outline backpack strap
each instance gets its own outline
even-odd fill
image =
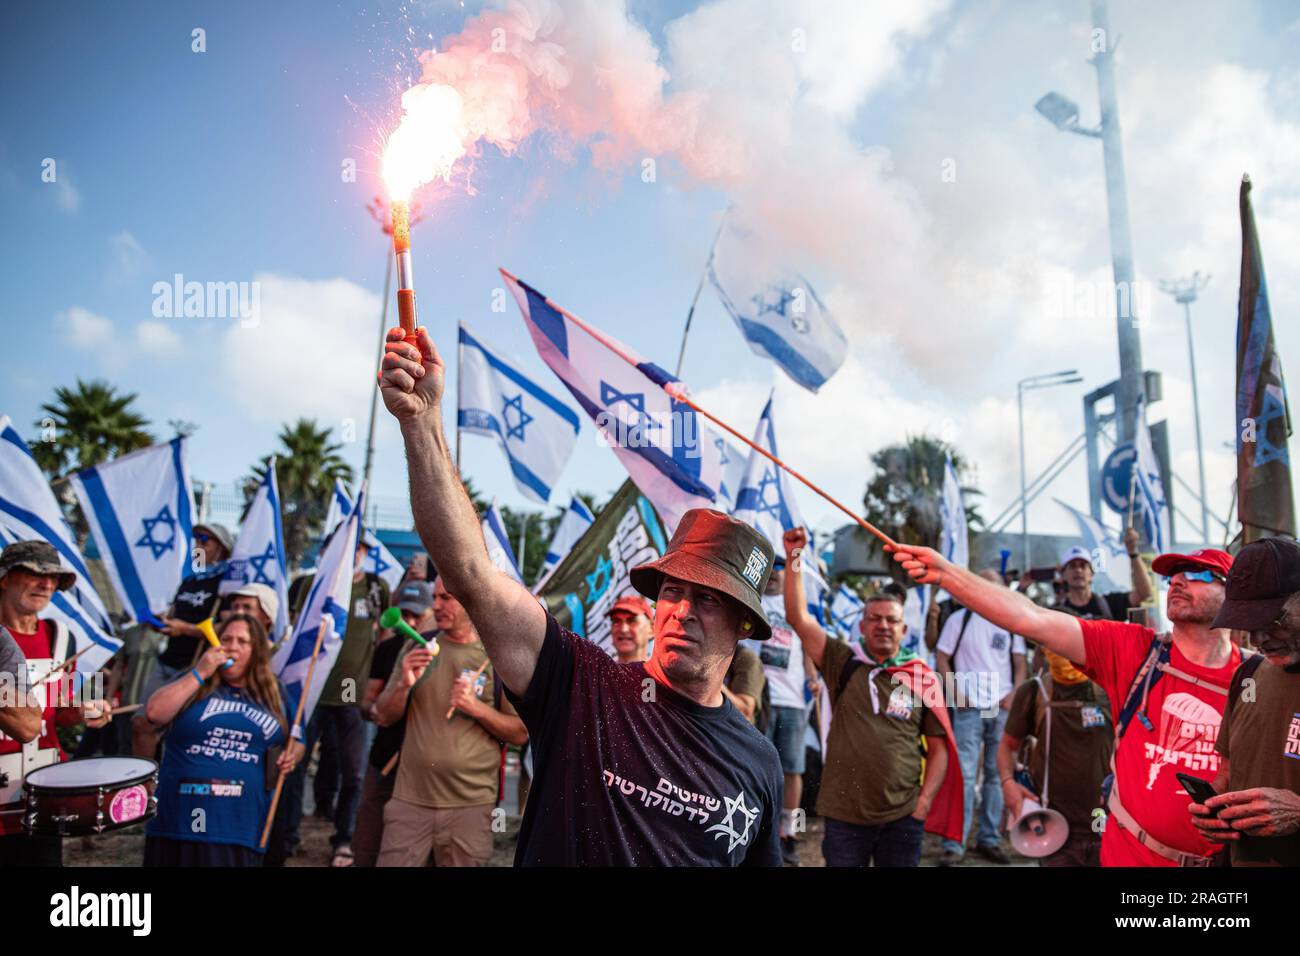
[[[968,608],[963,608],[964,616],[958,634],[956,641],[950,654],[949,658],[955,673],[956,669],[956,657],[966,630],[971,618],[973,612]]]
[[[850,657],[842,669],[837,684],[835,698],[836,703],[841,698],[849,682],[852,677],[862,665],[862,661],[855,657]]]
[[[1130,686],[1123,706],[1116,721],[1117,728],[1116,739],[1121,738],[1125,733],[1129,724],[1149,692],[1150,688],[1165,673],[1158,665],[1168,663],[1172,645],[1171,638],[1157,634],[1153,639],[1146,658],[1136,674]],[[1144,726],[1150,726],[1143,716]]]

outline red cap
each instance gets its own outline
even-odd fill
[[[1153,560],[1152,569],[1156,574],[1171,576],[1179,571],[1198,568],[1213,571],[1226,579],[1231,569],[1234,558],[1226,552],[1216,549],[1199,549],[1188,554],[1168,553],[1160,555]]]
[[[617,610],[627,611],[631,613],[644,615],[649,620],[653,620],[653,613],[647,600],[641,596],[630,594],[618,599],[610,609],[609,614]]]

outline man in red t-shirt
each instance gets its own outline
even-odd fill
[[[1192,825],[1187,809],[1190,799],[1175,775],[1180,772],[1208,780],[1215,778],[1219,758],[1214,750],[1231,676],[1242,658],[1226,630],[1210,628],[1224,600],[1224,582],[1233,560],[1226,552],[1210,549],[1158,556],[1152,569],[1170,579],[1166,613],[1174,625],[1167,652],[1151,661],[1155,632],[1139,625],[1105,621],[1088,621],[1038,606],[1016,592],[990,584],[925,547],[898,546],[894,557],[916,581],[945,587],[957,601],[1000,627],[1036,642],[1076,663],[1105,690],[1111,701],[1117,730],[1114,787],[1104,809],[1098,795],[1098,808],[1108,811],[1101,852],[1102,866],[1145,866],[1208,865],[1221,848],[1205,839]],[[1121,717],[1136,685],[1136,707],[1121,736]]]
[[[43,680],[76,652],[63,626],[51,620],[42,620],[37,616],[47,607],[55,590],[67,590],[76,582],[75,573],[61,564],[56,548],[42,541],[14,542],[0,553],[0,634],[8,635],[25,660],[10,674],[0,675],[4,685],[25,698],[22,713],[28,718],[33,704],[40,710],[40,726],[33,736],[25,719],[17,737],[9,737],[0,729],[0,774],[5,775],[0,788],[0,867],[19,865],[60,865],[61,841],[56,837],[46,838],[26,836],[21,829],[22,805],[19,801],[22,782],[27,772],[65,759],[57,737],[57,727],[85,722],[90,727],[103,727],[111,718],[111,708],[103,701],[88,702],[84,710],[81,706],[56,706],[69,695],[62,678]]]

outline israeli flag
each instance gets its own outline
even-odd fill
[[[161,625],[157,616],[167,611],[181,581],[194,575],[191,556],[194,507],[184,437],[178,437],[165,444],[149,447],[75,473],[69,478],[110,577],[126,609],[136,621]]]
[[[577,497],[573,497],[559,523],[546,552],[542,573],[544,578],[560,563],[595,520],[594,516],[588,507]]]
[[[850,637],[858,632],[860,620],[864,612],[865,604],[859,596],[846,585],[841,584],[831,601],[830,614],[833,627],[843,634]]]
[[[575,445],[580,426],[577,413],[520,371],[518,363],[484,342],[462,322],[459,327],[458,428],[463,431],[495,438],[507,457],[517,486],[526,497],[543,504],[547,503]]]
[[[522,576],[506,532],[505,526],[494,500],[482,518],[481,526],[490,560],[494,566],[507,573],[522,584]]]
[[[733,517],[752,525],[770,540],[776,554],[783,554],[783,536],[785,531],[804,525],[796,505],[787,473],[759,451],[752,450],[738,491]],[[773,403],[770,397],[761,415],[754,434],[754,444],[779,457],[773,423]],[[815,556],[810,554],[804,564],[815,563]]]
[[[502,273],[518,304],[538,352],[596,424],[602,441],[610,445],[641,492],[649,499],[671,534],[687,509],[713,506],[723,480],[720,454],[694,410],[670,396],[684,387],[678,380],[654,364],[641,359],[622,344],[560,309],[536,290],[501,269]]]
[[[729,216],[719,235],[708,265],[709,279],[754,352],[775,362],[793,381],[815,393],[843,364],[847,354],[847,339],[834,317],[828,312],[809,281],[774,255],[771,244],[766,242]]]
[[[722,482],[718,490],[717,509],[730,513],[735,509],[739,492],[749,463],[749,451],[738,445],[730,439],[710,428],[708,432],[708,438],[718,450],[722,472]]]
[[[364,483],[356,507],[349,513],[339,531],[331,538],[318,562],[318,567],[305,602],[295,622],[290,637],[281,644],[271,661],[273,669],[283,682],[292,697],[303,702],[299,727],[307,724],[337,658],[347,627],[354,572],[354,558],[360,536],[360,517],[365,488]],[[313,652],[320,637],[320,643],[312,669]]]
[[[404,574],[404,569],[396,557],[386,547],[372,530],[362,527],[362,540],[366,548],[366,554],[362,564],[362,571],[381,577],[392,591],[396,590]],[[352,501],[341,481],[336,478],[324,527],[325,533],[322,540],[352,512]]]
[[[1130,565],[1125,546],[1117,539],[1098,521],[1091,516],[1068,505],[1058,499],[1053,499],[1073,517],[1079,529],[1082,546],[1092,557],[1091,563],[1094,571],[1093,589],[1099,593],[1117,591],[1130,591],[1132,587]]]
[[[969,538],[966,514],[959,482],[950,455],[946,457],[942,494],[939,505],[941,522],[939,551],[948,560],[962,568],[969,568]],[[947,592],[940,590],[935,596],[935,600],[943,600]]]
[[[1137,408],[1135,441],[1136,455],[1134,466],[1137,470],[1136,481],[1136,495],[1144,526],[1145,537],[1157,554],[1163,553],[1170,539],[1169,528],[1169,512],[1162,482],[1159,461],[1154,451],[1146,418],[1146,402],[1144,397],[1139,397]]]
[[[278,596],[278,609],[271,638],[273,642],[286,633],[288,626],[288,609],[287,576],[280,503],[275,467],[275,459],[271,457],[264,477],[245,516],[220,586],[220,593],[226,594],[248,584],[262,584],[271,588]]]

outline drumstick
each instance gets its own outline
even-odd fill
[[[472,684],[478,677],[482,675],[484,671],[490,662],[490,659],[483,662],[470,680]],[[447,720],[451,720],[453,717],[456,710],[456,706],[451,706],[448,711],[446,717]]]
[[[400,747],[386,763],[381,772],[381,776],[386,776],[390,774],[398,761],[400,754]]]
[[[32,689],[42,686],[57,675],[66,673],[69,665],[74,663],[84,653],[94,646],[93,644],[87,644],[87,646],[78,651],[58,665],[40,679],[31,685]]]

